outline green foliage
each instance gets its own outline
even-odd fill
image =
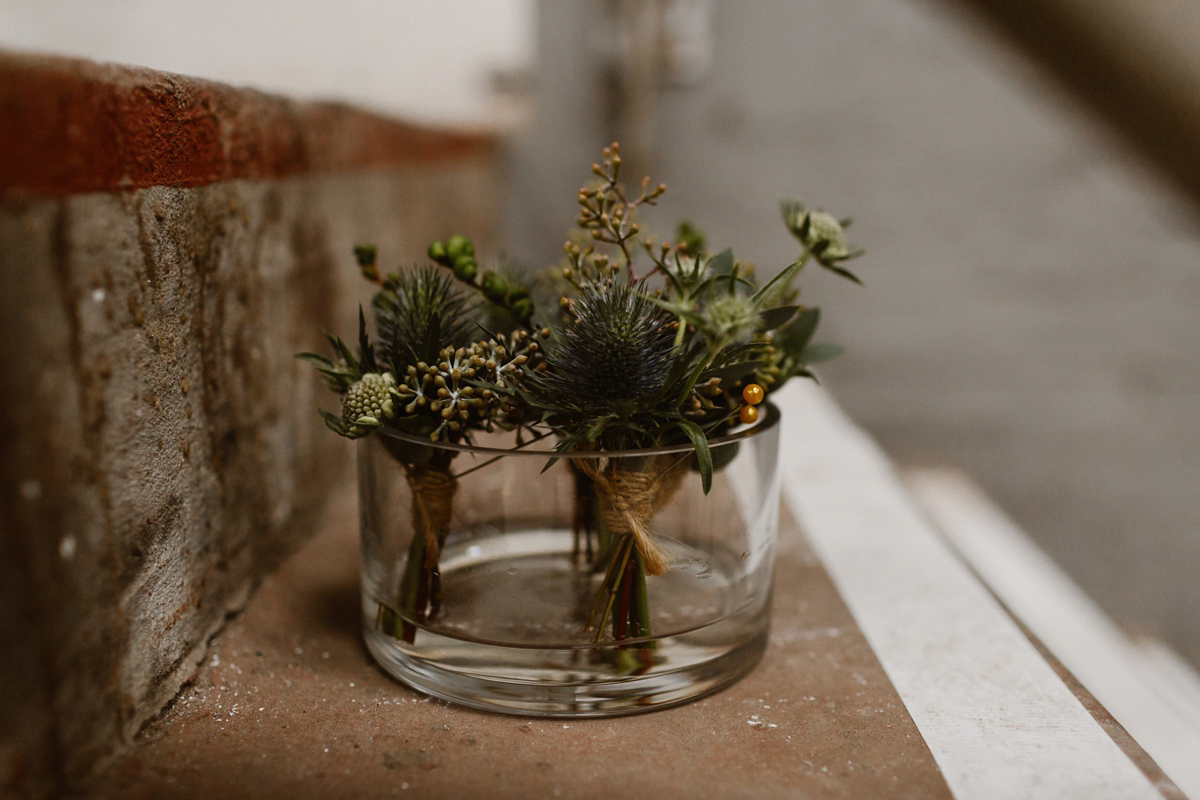
[[[789,200],[780,204],[785,226],[802,247],[798,257],[762,285],[750,263],[739,261],[730,249],[710,253],[706,236],[688,221],[679,224],[676,242],[635,241],[642,227],[636,216],[646,206],[654,206],[667,187],[643,181],[639,195],[627,195],[619,180],[622,159],[615,143],[591,169],[598,181],[578,191],[578,229],[563,247],[567,259],[558,272],[562,295],[557,319],[549,282],[527,279],[510,261],[483,268],[470,239],[460,234],[430,244],[426,254],[434,265],[379,277],[374,246],[356,246],[354,254],[364,276],[380,287],[371,304],[376,340],[372,345],[361,310],[358,353],[331,335],[334,358],[304,352],[329,388],[345,397],[342,416],[325,413],[330,427],[352,437],[384,424],[435,438],[458,439],[478,428],[501,427],[557,436],[558,448],[619,450],[691,442],[707,488],[713,467],[706,440],[737,424],[743,387],[756,382],[768,392],[795,376],[812,377],[810,366],[837,355],[841,348],[813,341],[821,310],[799,303],[798,277],[808,262],[858,283],[844,263],[862,254],[845,240],[847,221]],[[643,252],[650,263],[643,269],[635,262]],[[510,336],[492,335],[489,330],[514,331]],[[548,327],[534,327],[535,313]]]

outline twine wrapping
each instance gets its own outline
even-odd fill
[[[425,566],[431,569],[437,569],[441,544],[449,533],[453,508],[453,502],[457,487],[457,478],[446,470],[423,466],[406,466],[406,476],[412,493],[413,505],[412,517],[416,535],[423,536],[425,543]]]
[[[578,469],[593,481],[601,504],[601,516],[611,534],[632,536],[644,562],[647,575],[661,575],[669,569],[669,562],[665,552],[652,539],[649,528],[653,516],[667,504],[678,489],[687,470],[686,460],[658,469],[654,467],[662,463],[656,458],[646,470],[620,469],[615,460],[610,458],[605,468],[600,469],[589,459],[582,459],[577,462]]]

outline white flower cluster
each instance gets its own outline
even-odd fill
[[[436,441],[468,426],[473,417],[489,426],[491,421],[509,410],[502,395],[491,389],[476,384],[483,383],[505,388],[518,369],[526,365],[540,348],[527,331],[517,331],[511,338],[511,344],[501,335],[495,340],[477,342],[465,347],[443,349],[439,354],[439,361],[433,365],[422,362],[407,368],[406,374],[396,390],[396,394],[405,402],[404,412],[409,415],[425,412],[437,415],[439,425],[430,435],[431,440]]]

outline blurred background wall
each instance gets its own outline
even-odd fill
[[[0,45],[137,63],[303,96],[345,99],[408,117],[504,130],[508,136],[506,240],[509,251],[533,267],[552,262],[574,213],[574,194],[603,143],[620,136],[634,162],[671,187],[649,228],[664,236],[685,216],[768,273],[795,255],[775,211],[779,198],[790,195],[857,219],[851,237],[867,248],[864,290],[813,274],[805,292],[828,310],[825,334],[849,350],[821,373],[842,404],[902,462],[963,465],[1119,622],[1161,634],[1200,664],[1200,269],[1200,229],[1194,204],[1179,192],[1198,151],[1186,88],[1200,70],[1186,65],[1200,49],[1200,21],[1174,0],[1156,0],[1152,15],[1139,0],[1033,4],[1041,10],[1067,8],[1067,30],[1095,29],[1064,54],[1003,4],[977,3],[1002,23],[999,29],[969,6],[932,0],[726,0],[661,3],[611,0],[352,2],[11,0],[0,7]],[[1160,136],[1133,118],[1113,86],[1158,108],[1175,101],[1178,113],[1155,118]],[[1007,30],[1057,73],[1044,71],[1008,45],[996,30]],[[1126,118],[1124,139],[1100,119]],[[1179,70],[1154,68],[1160,55]]]
[[[506,102],[506,76],[525,72],[534,60],[534,0],[266,0],[7,0],[0,5],[0,46],[138,65],[287,95],[299,99],[335,99],[402,116],[416,122],[490,128],[513,123],[511,104]]]

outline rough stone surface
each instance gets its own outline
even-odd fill
[[[256,581],[305,537],[328,486],[346,462],[346,450],[314,413],[319,402],[331,406],[308,366],[293,359],[295,351],[323,348],[322,330],[352,331],[359,288],[350,248],[359,241],[376,241],[389,267],[418,257],[429,239],[459,230],[473,235],[486,251],[492,241],[493,158],[482,148],[421,164],[421,155],[397,149],[390,167],[368,146],[369,158],[326,157],[319,150],[266,178],[124,190],[118,185],[79,195],[70,181],[48,186],[0,184],[0,340],[0,419],[5,431],[0,450],[0,637],[0,793],[37,796],[74,784],[124,746],[194,673],[212,634],[243,604]],[[304,107],[249,93],[229,119],[210,109],[223,135],[247,146],[270,139],[260,130],[238,128],[257,103],[296,110],[294,117],[262,123],[274,134],[355,151],[357,122],[340,129],[347,140],[303,137]],[[232,98],[237,92],[138,70],[123,72],[119,90],[145,94],[167,78],[178,92]],[[17,99],[47,103],[20,84],[15,95],[7,56],[0,56],[0,106]],[[0,121],[6,144],[23,134]],[[149,117],[145,125],[187,124]]]
[[[598,798],[624,797],[699,798],[950,798],[949,791],[919,732],[834,588],[793,524],[785,519],[776,576],[773,630],[764,660],[747,678],[718,694],[684,706],[635,717],[591,720],[535,720],[480,713],[433,701],[400,686],[375,667],[361,642],[356,502],[349,486],[328,507],[321,534],[266,581],[247,609],[221,634],[197,679],[147,732],[125,759],[108,770],[86,795],[92,798],[371,798],[375,797]]]

